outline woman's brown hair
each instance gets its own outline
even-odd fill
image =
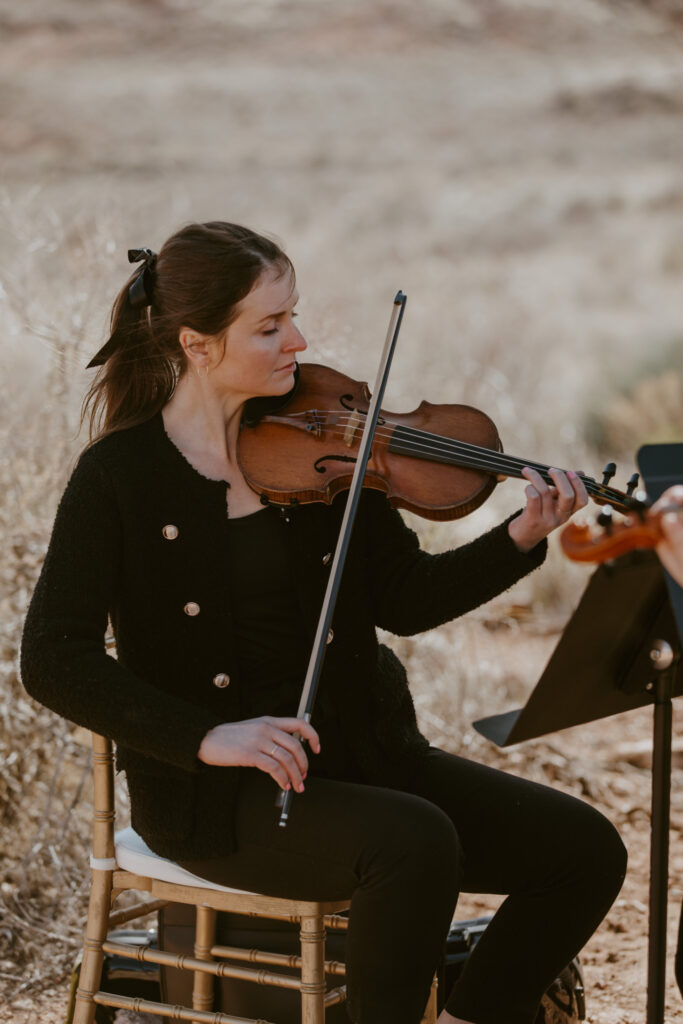
[[[168,239],[156,258],[135,271],[117,296],[112,310],[109,340],[93,362],[101,356],[104,361],[85,398],[81,420],[88,420],[91,444],[102,436],[143,423],[161,410],[171,396],[187,362],[178,338],[181,327],[188,327],[204,335],[219,336],[237,316],[237,305],[249,293],[265,270],[271,268],[281,274],[294,271],[290,260],[276,243],[242,226],[219,221],[187,225]],[[139,305],[139,295],[147,295]]]

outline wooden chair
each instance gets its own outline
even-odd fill
[[[193,875],[151,851],[130,827],[114,835],[115,812],[113,748],[112,741],[93,733],[94,813],[91,891],[79,982],[75,998],[73,1024],[92,1024],[97,1005],[122,1008],[200,1024],[268,1024],[213,1011],[214,978],[228,977],[301,992],[301,1024],[324,1024],[326,1008],[343,1001],[347,995],[343,985],[327,990],[326,975],[342,979],[346,973],[343,963],[325,960],[326,929],[346,929],[347,919],[340,913],[349,907],[348,901],[307,901],[282,899],[219,886]],[[105,953],[194,972],[192,1008],[107,993],[99,989]],[[178,955],[147,946],[138,947],[108,940],[108,930],[162,908],[170,902],[196,906],[195,956]],[[300,957],[216,945],[216,916],[218,911],[300,923]],[[118,895],[127,890],[148,893],[150,898],[127,908],[111,912]],[[436,990],[433,986],[423,1024],[436,1023]],[[269,967],[296,968],[300,976],[278,973]],[[242,965],[247,962],[265,966],[257,969]]]

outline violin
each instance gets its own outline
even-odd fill
[[[451,404],[435,405],[423,400],[412,413],[396,413],[380,410],[363,486],[384,492],[392,506],[402,508],[430,520],[452,520],[470,514],[488,498],[498,482],[507,477],[520,477],[525,466],[536,469],[547,483],[553,484],[547,465],[505,454],[495,425],[488,415],[467,405]],[[349,488],[371,396],[368,386],[324,365],[301,363],[298,390],[284,407],[242,427],[237,455],[246,480],[266,503],[290,505],[318,502],[331,503],[338,493]],[[638,482],[638,474],[631,476],[625,493],[608,486],[616,468],[612,462],[605,469],[602,483],[579,473],[592,500],[628,512],[631,495]]]
[[[672,512],[680,514],[683,510],[682,506],[675,504],[665,506],[656,512],[647,510],[645,502],[633,502],[640,506],[621,522],[614,522],[610,511],[605,508],[595,523],[567,523],[560,533],[560,544],[565,556],[574,561],[604,563],[636,549],[654,548],[665,538],[660,524],[664,514]]]

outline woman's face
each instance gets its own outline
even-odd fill
[[[295,325],[295,308],[299,298],[292,273],[278,274],[278,270],[266,270],[238,306],[238,315],[226,331],[224,355],[218,364],[213,366],[210,376],[214,385],[246,398],[261,396],[286,394],[293,386],[297,352],[303,351],[308,345]]]

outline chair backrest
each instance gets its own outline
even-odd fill
[[[98,734],[92,733],[94,797],[93,835],[92,853],[94,858],[101,861],[114,859],[115,855],[114,832],[115,810],[114,779],[114,748],[111,740]]]

